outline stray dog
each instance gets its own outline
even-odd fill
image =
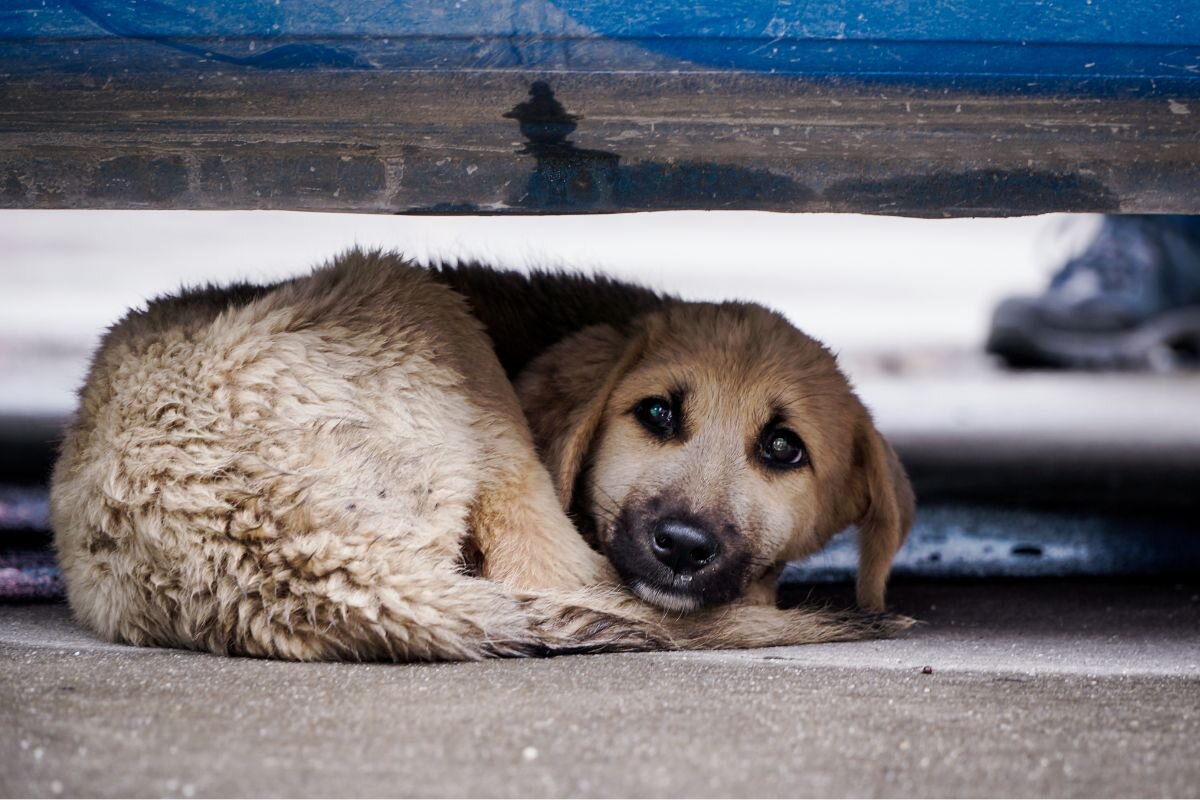
[[[96,354],[52,479],[51,512],[71,606],[80,621],[113,641],[289,659],[447,660],[608,650],[796,644],[892,634],[910,622],[887,614],[774,608],[774,581],[783,562],[811,553],[848,524],[860,529],[859,606],[882,613],[889,565],[911,522],[914,500],[901,466],[825,349],[774,313],[754,305],[685,303],[614,281],[548,274],[526,276],[474,267],[424,271],[393,255],[353,251],[306,277],[268,286],[209,287],[158,300],[114,325]]]

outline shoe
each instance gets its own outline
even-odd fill
[[[1035,367],[1093,369],[1146,369],[1165,370],[1200,366],[1200,217],[1106,216],[1098,232],[1081,253],[1068,261],[1053,278],[1049,287],[1041,296],[1010,298],[1000,303],[994,312],[986,349],[1013,367]]]

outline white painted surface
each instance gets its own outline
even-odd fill
[[[1053,230],[1062,227],[1063,217],[996,220],[916,220],[847,215],[788,215],[757,212],[689,212],[573,217],[408,217],[290,212],[52,211],[0,211],[0,412],[69,412],[90,351],[104,329],[130,306],[185,284],[236,279],[269,280],[294,275],[354,244],[397,249],[423,262],[473,259],[517,268],[554,267],[603,271],[696,299],[754,299],[786,312],[798,325],[844,354],[852,369],[857,354],[973,351],[981,344],[989,311],[997,299],[1015,291],[1036,291],[1048,269],[1045,253],[1056,246]]]

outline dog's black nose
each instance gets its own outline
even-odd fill
[[[713,535],[700,527],[671,518],[664,518],[654,526],[651,547],[657,559],[678,574],[691,574],[712,561],[719,552],[719,543]]]

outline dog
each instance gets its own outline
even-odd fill
[[[902,467],[826,349],[773,312],[751,304],[687,303],[614,280],[548,273],[529,276],[477,267],[422,269],[390,253],[351,251],[307,276],[275,284],[201,288],[153,301],[112,327],[96,353],[52,477],[51,506],[55,542],[73,612],[84,625],[113,641],[296,660],[454,660],[601,651],[783,645],[892,635],[912,621],[882,612],[890,562],[913,520],[913,496]],[[804,556],[853,523],[860,529],[859,611],[775,608],[774,582],[784,562]]]

